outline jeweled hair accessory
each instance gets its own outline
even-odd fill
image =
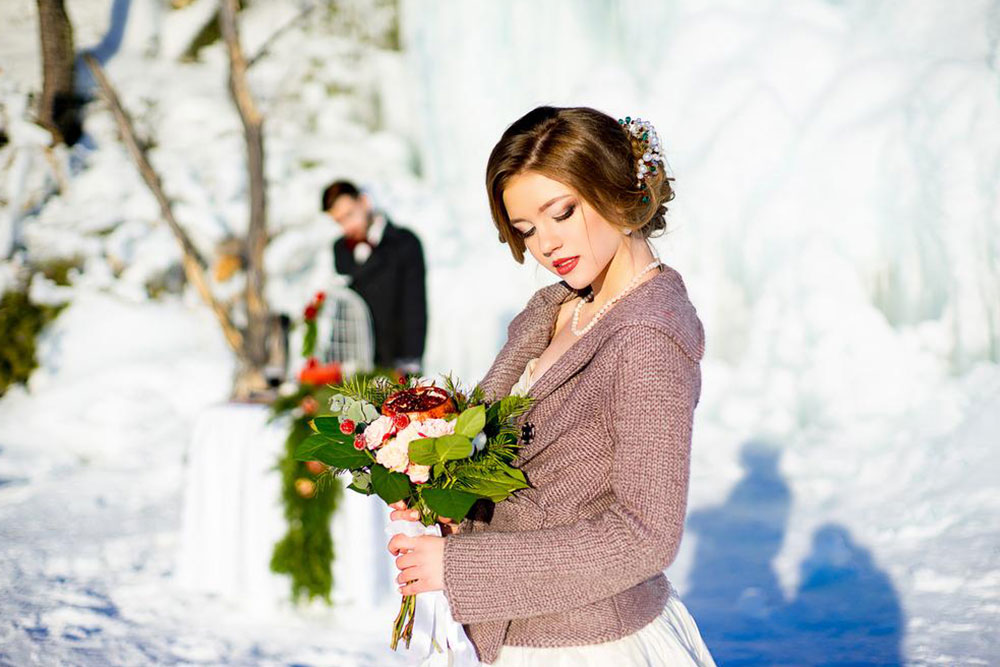
[[[651,123],[638,118],[627,117],[618,120],[619,124],[633,137],[637,140],[643,150],[643,156],[637,160],[637,186],[641,189],[647,188],[644,181],[646,174],[656,174],[658,169],[657,162],[663,167],[665,163],[660,150],[660,139]],[[642,199],[642,203],[648,203],[650,198],[647,193]]]

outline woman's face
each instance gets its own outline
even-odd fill
[[[513,177],[503,192],[503,201],[512,225],[522,237],[529,252],[541,265],[578,290],[590,285],[606,268],[626,237],[594,209],[573,188],[536,172],[528,171]]]

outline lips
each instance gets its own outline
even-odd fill
[[[572,257],[566,258],[555,261],[553,264],[559,274],[564,275],[573,270],[577,264],[580,256],[574,256]]]

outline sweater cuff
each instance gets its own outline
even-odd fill
[[[480,535],[458,533],[446,536],[443,557],[443,589],[454,620],[461,623],[474,622],[477,617],[481,617],[489,608],[488,602],[490,595],[483,588],[480,578],[471,574],[482,569],[491,558],[496,558],[495,552],[491,550],[487,540],[482,540]]]

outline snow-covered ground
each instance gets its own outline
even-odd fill
[[[656,122],[678,181],[670,236],[656,241],[663,258],[681,271],[707,328],[708,348],[696,425],[688,534],[670,572],[721,665],[1000,663],[1000,374],[1000,50],[1000,3],[671,2],[629,6],[602,2],[490,3],[402,1],[402,53],[373,46],[374,27],[345,30],[320,11],[284,35],[254,67],[252,82],[265,112],[271,229],[268,295],[274,307],[296,313],[315,289],[333,282],[329,245],[336,232],[317,210],[321,187],[339,175],[356,178],[426,243],[431,299],[470,304],[460,313],[432,307],[426,366],[474,380],[488,367],[510,318],[549,275],[529,263],[519,268],[496,242],[480,187],[486,156],[503,126],[537,102],[592,104],[614,115],[642,115]],[[0,150],[0,249],[15,235],[31,259],[78,256],[84,264],[70,289],[35,280],[36,299],[71,303],[40,340],[40,365],[26,389],[14,387],[0,402],[0,664],[393,664],[383,633],[391,608],[375,618],[320,608],[255,612],[175,586],[185,451],[199,411],[227,397],[232,363],[213,319],[191,292],[149,298],[148,284],[167,284],[179,254],[100,102],[89,105],[85,144],[45,159],[38,130],[23,119],[27,92],[38,85],[32,3],[20,3],[0,29],[0,120],[12,142]],[[69,2],[80,48],[97,46],[141,133],[156,140],[150,155],[185,227],[205,254],[246,222],[240,126],[226,94],[224,53],[213,45],[193,64],[175,60],[212,2],[196,0],[181,11],[138,0],[119,35],[110,0]],[[259,0],[245,14],[244,37],[250,52],[301,8],[291,1]],[[371,17],[380,1],[353,0],[345,17]],[[0,290],[9,287],[15,261],[0,264]],[[159,56],[142,56],[158,33]],[[68,187],[54,196],[55,173]]]

